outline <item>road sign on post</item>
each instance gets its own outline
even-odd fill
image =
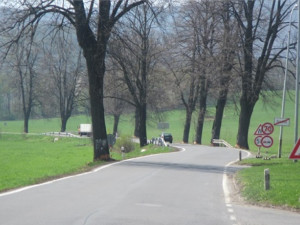
[[[257,136],[256,138],[255,136],[254,142],[257,147],[261,147],[262,146],[261,139],[264,137],[262,136]]]
[[[263,124],[260,124],[254,133],[255,137],[256,136],[254,140],[255,145],[258,147],[258,152],[256,157],[259,158],[261,157],[260,151],[261,147],[268,148],[270,148],[273,144],[273,139],[270,135],[273,133],[274,129],[274,127],[272,123],[267,122]]]
[[[289,159],[300,159],[300,140],[299,138],[294,148],[289,157]]]
[[[267,122],[263,124],[262,127],[262,131],[264,134],[265,135],[269,135],[273,133],[274,129],[274,127],[272,123]]]
[[[254,133],[254,135],[263,135],[264,134],[262,130],[262,124],[260,124]]]
[[[265,148],[270,148],[273,144],[273,138],[270,136],[264,136],[261,140],[261,145]]]
[[[279,126],[289,126],[290,124],[290,118],[275,118],[274,121],[274,125]]]

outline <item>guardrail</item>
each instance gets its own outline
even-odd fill
[[[78,138],[81,136],[70,133],[66,132],[48,132],[46,133],[42,133],[42,135],[52,136],[67,137],[74,137]]]
[[[229,148],[233,148],[233,146],[229,144],[229,143],[224,140],[220,139],[213,139],[212,142],[214,144],[221,144]]]
[[[150,144],[154,144],[160,146],[168,146],[166,142],[165,142],[163,138],[159,137],[157,138],[153,138],[150,140]]]

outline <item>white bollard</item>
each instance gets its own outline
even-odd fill
[[[121,149],[122,155],[122,159],[126,158],[125,157],[125,149],[122,145]]]

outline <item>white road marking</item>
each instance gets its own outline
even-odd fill
[[[136,158],[129,159],[117,162],[102,166],[91,171],[65,177],[49,181],[40,184],[36,184],[20,188],[11,191],[3,192],[5,193],[0,193],[0,198],[6,196],[14,194],[27,190],[38,187],[54,183],[55,182],[61,181],[64,180],[89,174],[98,172],[111,166],[119,164],[128,161],[132,161],[141,158],[153,157],[157,155],[164,154],[166,153],[161,153],[159,154],[149,155]],[[177,147],[181,149],[179,152],[183,152],[187,150],[181,147]]]
[[[239,160],[238,158],[236,161],[233,161],[227,164],[225,167],[223,174],[223,179],[222,183],[224,195],[225,203],[228,211],[230,215],[229,216],[231,221],[235,221],[236,223],[237,219],[235,215],[234,216],[234,211],[232,207],[230,196],[230,192],[228,187],[228,183],[227,168],[231,165]],[[247,153],[247,157],[251,156],[250,155],[250,153],[246,151],[243,151]],[[232,224],[235,225],[237,224]]]
[[[234,215],[230,215],[230,220],[232,221],[236,221],[237,220],[235,216]]]
[[[161,207],[163,206],[159,204],[147,203],[136,203],[137,206],[154,207]]]
[[[233,213],[235,211],[231,208],[229,208],[227,209],[229,213]]]

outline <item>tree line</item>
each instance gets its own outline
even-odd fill
[[[104,159],[109,161],[109,154],[105,118],[105,112],[114,115],[114,133],[116,133],[120,116],[125,112],[133,111],[135,115],[135,136],[139,137],[141,146],[147,145],[147,114],[149,110],[154,112],[181,107],[185,109],[186,115],[182,141],[188,143],[192,114],[197,111],[198,115],[195,142],[201,145],[208,100],[214,99],[216,110],[212,130],[211,139],[219,139],[222,123],[224,109],[228,100],[239,102],[239,123],[236,146],[248,149],[248,133],[252,112],[263,90],[274,89],[275,74],[282,68],[282,54],[286,49],[284,32],[287,26],[286,19],[296,1],[282,0],[273,1],[243,0],[205,0],[199,1],[193,0],[177,3],[173,1],[122,0],[110,1],[61,0],[37,1],[26,0],[18,3],[7,2],[1,9],[0,16],[2,22],[0,28],[0,49],[2,58],[0,91],[2,95],[0,101],[2,118],[12,118],[13,111],[20,111],[24,120],[24,133],[29,131],[29,120],[33,113],[43,117],[49,117],[59,114],[61,118],[61,131],[65,131],[68,120],[73,113],[90,112],[93,126],[94,160]]]

